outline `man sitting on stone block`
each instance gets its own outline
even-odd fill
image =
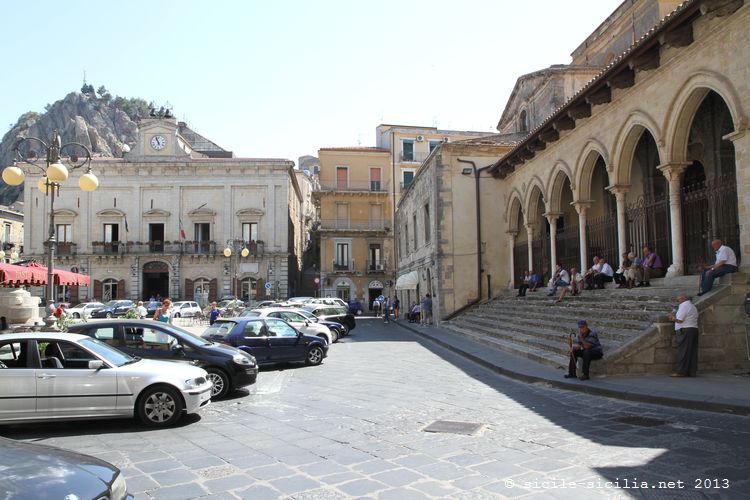
[[[736,255],[731,248],[723,244],[722,240],[716,239],[711,242],[711,246],[715,252],[716,255],[714,264],[710,266],[700,266],[701,275],[699,286],[700,291],[697,295],[701,296],[711,290],[715,279],[723,275],[736,272],[738,271]]]

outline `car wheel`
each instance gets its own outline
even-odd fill
[[[211,399],[217,399],[223,397],[229,390],[229,386],[230,386],[228,377],[222,370],[214,368],[207,368],[206,370],[208,375],[207,379],[213,383],[211,394]]]
[[[180,395],[178,391],[172,387],[163,385],[148,388],[141,395],[138,400],[136,410],[139,417],[145,425],[153,427],[164,427],[172,425],[181,417],[184,406]]]
[[[107,312],[106,314],[106,318],[110,319],[114,316],[113,315],[111,312]]]
[[[334,343],[338,342],[340,338],[339,331],[336,329],[330,329],[330,331],[332,335],[333,343]]]
[[[74,313],[73,316],[76,319],[80,319],[80,314],[78,313]]]
[[[322,362],[324,355],[323,349],[319,346],[312,346],[308,351],[306,355],[305,362],[306,365],[313,366],[319,365]]]
[[[347,336],[349,334],[349,330],[350,330],[348,326],[344,324],[341,324],[341,328],[342,334],[343,336]]]
[[[328,345],[329,345],[329,340],[327,336],[325,334],[321,333],[317,335],[316,336],[322,340]]]

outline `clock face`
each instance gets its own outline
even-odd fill
[[[156,135],[151,138],[150,144],[153,149],[159,151],[165,148],[166,144],[166,140],[163,136],[159,135]]]

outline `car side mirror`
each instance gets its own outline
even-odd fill
[[[310,325],[310,321],[309,320],[305,320],[305,326],[309,326]]]
[[[182,345],[178,344],[171,346],[171,349],[174,355],[183,355],[184,357],[184,349]]]
[[[297,331],[297,337],[301,337],[300,338],[303,336],[303,332],[299,331]]]
[[[88,369],[97,370],[101,370],[104,366],[104,362],[101,360],[89,360],[88,363]]]

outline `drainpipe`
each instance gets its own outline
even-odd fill
[[[461,171],[462,175],[473,175],[475,179],[475,194],[476,216],[477,251],[477,273],[478,301],[481,301],[483,295],[482,288],[482,260],[481,245],[482,241],[481,230],[481,216],[480,187],[479,180],[481,172],[490,168],[492,164],[477,169],[475,162],[470,160],[464,160],[457,157],[457,161],[471,165],[471,169],[465,168]],[[491,292],[488,289],[488,297]]]

